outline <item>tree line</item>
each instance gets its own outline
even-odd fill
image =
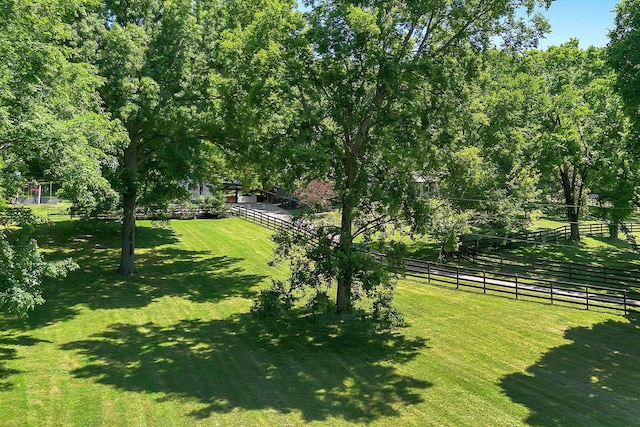
[[[336,288],[335,308],[338,313],[349,313],[362,296],[384,305],[389,299],[390,277],[378,271],[353,240],[378,238],[387,226],[438,236],[446,250],[455,250],[458,235],[473,226],[504,234],[520,227],[531,205],[542,200],[561,201],[576,241],[587,194],[597,194],[598,214],[615,228],[637,208],[638,71],[638,0],[624,0],[616,7],[617,15],[607,48],[580,49],[577,39],[542,51],[535,47],[549,27],[535,7],[549,7],[549,1],[521,0],[410,1],[390,0],[346,1],[202,0],[6,0],[0,7],[0,187],[6,200],[23,177],[60,181],[61,195],[72,202],[75,213],[89,217],[118,207],[123,213],[119,274],[135,274],[135,211],[140,207],[162,208],[189,195],[183,184],[238,174],[246,182],[269,188],[275,182],[292,188],[316,180],[330,181],[341,212],[340,225],[326,231],[335,236],[327,248],[309,248],[305,263],[319,268],[316,276],[292,278],[285,294],[315,282],[312,299]],[[24,289],[20,279],[0,281],[0,305],[14,310]],[[436,180],[439,190],[436,196],[426,198],[415,184],[416,176]],[[6,227],[2,233],[5,248],[15,248],[19,239]],[[28,294],[37,296],[19,314],[39,303],[40,285],[30,285]],[[297,242],[282,241],[281,255]],[[20,264],[15,256],[4,261],[7,266]]]

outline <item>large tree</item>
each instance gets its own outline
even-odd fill
[[[194,125],[195,100],[207,95],[197,93],[199,46],[203,31],[198,22],[198,14],[205,2],[152,0],[128,2],[110,0],[102,2],[94,16],[93,26],[84,26],[84,42],[80,49],[85,58],[95,66],[104,81],[99,90],[106,111],[121,123],[127,134],[127,143],[119,162],[117,172],[109,176],[113,186],[120,193],[123,210],[122,245],[119,269],[120,274],[133,274],[135,270],[135,218],[137,207],[160,207],[169,201],[184,197],[186,192],[183,182],[189,179],[196,181],[202,177],[210,147],[200,139]]]
[[[418,192],[413,189],[414,172],[420,172],[430,153],[429,145],[457,137],[459,128],[451,129],[448,120],[464,100],[461,96],[466,82],[475,72],[475,53],[490,45],[493,36],[499,33],[507,34],[506,42],[516,46],[542,27],[529,27],[516,16],[519,5],[532,11],[535,1],[479,0],[461,2],[423,1],[307,1],[306,26],[297,37],[298,49],[288,62],[288,77],[295,117],[287,133],[292,145],[288,150],[293,171],[316,177],[326,177],[334,181],[341,206],[341,224],[338,232],[337,311],[342,314],[351,311],[353,294],[361,273],[360,266],[354,264],[354,237],[373,231],[383,221],[389,220],[413,224],[424,223],[426,210],[417,207]]]
[[[105,108],[112,117],[119,120],[127,133],[127,145],[120,160],[118,172],[110,177],[113,186],[120,193],[123,211],[122,246],[119,270],[120,274],[133,274],[135,270],[135,212],[140,207],[162,208],[168,202],[189,196],[183,183],[194,182],[211,177],[211,167],[220,156],[220,150],[240,168],[242,151],[247,152],[269,125],[263,121],[274,108],[251,109],[269,94],[269,67],[274,64],[278,49],[272,35],[288,29],[279,22],[286,22],[293,8],[293,2],[259,1],[226,1],[156,0],[125,2],[117,0],[105,0],[98,8],[93,27],[85,27],[85,42],[82,47],[83,54],[99,71],[104,83],[99,90]]]
[[[539,96],[532,100],[535,114],[532,124],[537,128],[534,147],[537,165],[550,187],[559,186],[571,230],[571,240],[580,241],[579,221],[586,204],[586,195],[589,190],[595,190],[592,186],[597,174],[604,174],[597,169],[607,164],[614,168],[619,166],[611,161],[619,157],[618,152],[624,149],[624,138],[627,122],[623,114],[620,100],[612,90],[613,72],[605,63],[604,50],[591,47],[586,50],[579,49],[577,40],[574,39],[560,46],[552,46],[546,51],[529,51],[523,61],[527,72],[536,77]]]

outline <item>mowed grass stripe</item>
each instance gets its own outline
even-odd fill
[[[457,291],[406,281],[400,283],[397,302],[409,321],[409,327],[388,333],[370,334],[324,321],[299,321],[291,324],[257,319],[248,314],[252,296],[273,277],[285,277],[285,270],[267,266],[272,248],[268,231],[236,218],[215,221],[173,221],[170,229],[157,229],[144,222],[140,223],[139,275],[124,279],[112,274],[118,251],[117,225],[102,225],[96,231],[61,222],[41,232],[50,256],[73,252],[83,267],[47,292],[48,302],[27,321],[0,320],[0,425],[331,425],[633,425],[640,417],[638,399],[638,325],[635,319]]]

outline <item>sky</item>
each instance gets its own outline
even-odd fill
[[[590,46],[603,47],[608,43],[608,31],[612,28],[615,15],[614,9],[619,0],[554,0],[548,10],[542,11],[551,25],[551,33],[547,34],[546,38],[540,41],[539,49],[543,50],[552,45],[560,45],[573,37],[580,39],[580,48],[586,48]],[[301,10],[307,9],[301,6],[301,1],[297,0]]]
[[[580,39],[580,47],[585,48],[590,46],[603,47],[608,43],[608,30],[612,29],[615,15],[613,11],[619,0],[555,0],[547,11],[543,12],[551,26],[551,32],[545,39],[540,42],[539,49],[545,49],[551,45],[559,45],[574,37]]]

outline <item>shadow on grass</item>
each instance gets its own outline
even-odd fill
[[[76,248],[83,250],[87,250],[92,248],[101,250],[108,249],[121,249],[121,223],[113,221],[91,221],[69,220],[53,223],[44,224],[39,227],[35,237],[41,246]],[[154,247],[167,244],[177,243],[178,239],[170,228],[158,226],[138,226],[136,228],[136,248],[141,249]],[[112,262],[115,269],[117,259]]]
[[[300,318],[289,324],[255,319],[249,315],[239,315],[231,319],[207,322],[186,320],[171,326],[116,324],[89,339],[67,343],[61,348],[79,353],[89,363],[71,372],[75,377],[88,379],[126,391],[164,395],[159,401],[195,401],[201,407],[188,415],[200,419],[208,418],[214,413],[228,413],[236,409],[253,410],[274,410],[280,413],[300,412],[306,422],[336,417],[351,422],[371,422],[383,416],[399,416],[397,408],[422,402],[421,391],[432,384],[396,373],[396,367],[413,359],[427,345],[423,339],[410,340],[397,333],[377,333],[345,327],[340,323],[322,323]]]
[[[525,422],[535,426],[606,425],[637,425],[640,418],[640,347],[640,318],[634,317],[631,323],[611,320],[595,325],[591,328],[580,327],[569,329],[564,336],[572,343],[554,349],[545,354],[535,365],[529,367],[526,374],[516,373],[503,378],[501,385],[511,400],[527,407],[531,412]]]
[[[627,269],[631,268],[636,269],[640,268],[640,254],[632,250],[631,246],[626,241],[620,240],[615,240],[602,236],[584,236],[580,242],[576,243],[568,241],[561,241],[557,244],[536,245],[534,244],[523,246],[519,246],[512,250],[501,250],[497,252],[513,253],[532,258],[541,258],[552,259],[567,262],[574,262],[588,264],[596,264],[605,265],[609,267]]]
[[[6,361],[18,359],[18,347],[25,346],[32,346],[42,342],[50,342],[43,340],[37,339],[23,335],[5,333],[0,339],[0,392],[8,391],[12,389],[13,385],[9,380],[10,376],[21,373],[20,371],[6,367]]]
[[[65,278],[49,280],[43,293],[46,303],[35,310],[28,319],[0,319],[0,330],[14,328],[32,328],[69,319],[77,315],[82,307],[96,309],[141,308],[160,298],[167,296],[177,296],[197,302],[219,301],[232,296],[251,298],[257,293],[252,288],[263,280],[265,276],[247,273],[240,264],[244,259],[221,256],[215,256],[209,252],[184,250],[171,245],[179,241],[170,229],[154,227],[138,227],[137,246],[140,250],[136,263],[140,274],[130,277],[116,275],[115,268],[119,255],[118,244],[118,223],[98,223],[94,229],[86,225],[63,222],[54,224],[40,231],[39,236],[42,247],[65,248],[55,250],[46,254],[48,260],[62,259],[70,256],[79,264],[80,269],[71,273]]]

